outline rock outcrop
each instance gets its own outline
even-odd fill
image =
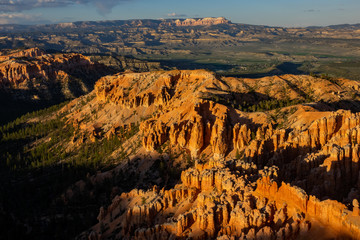
[[[48,54],[36,48],[19,51],[1,56],[0,65],[0,89],[10,94],[14,99],[33,100],[52,100],[62,95],[68,98],[80,95],[82,93],[87,93],[92,89],[91,84],[95,82],[97,78],[103,75],[105,70],[104,66],[94,63],[88,58],[80,54]]]
[[[230,88],[238,88],[241,92],[220,96],[231,102],[242,102],[243,98],[238,99],[236,95],[245,94],[247,86],[253,83],[248,80],[239,81],[232,79],[219,79],[207,72],[172,71],[165,73],[160,72],[141,74],[135,73],[118,75],[114,77],[106,77],[97,82],[95,88],[98,100],[105,102],[109,101],[123,108],[136,110],[140,107],[144,107],[153,111],[161,111],[154,117],[141,123],[144,136],[144,147],[150,151],[155,149],[169,140],[172,145],[177,145],[190,151],[194,157],[209,146],[217,159],[223,157],[232,151],[239,152],[244,152],[246,157],[262,165],[267,165],[269,159],[275,160],[280,151],[284,153],[291,150],[293,155],[303,154],[311,150],[318,151],[333,138],[339,138],[333,134],[341,135],[345,130],[338,132],[340,125],[351,129],[358,124],[355,116],[340,112],[329,117],[330,112],[320,114],[306,129],[296,126],[292,132],[279,129],[275,130],[272,123],[267,123],[265,118],[260,120],[260,127],[255,124],[249,124],[249,120],[239,121],[241,113],[230,109],[226,106],[216,103],[216,99],[220,97],[208,89],[212,88],[216,91],[226,91]],[[330,86],[318,95],[323,99],[328,99],[332,88]],[[257,83],[260,92],[267,92],[266,87],[261,87],[267,78]],[[306,77],[300,77],[296,83],[301,86],[306,84]],[[273,86],[272,97],[279,96],[278,92],[282,90]],[[275,78],[270,81],[278,80],[280,85],[286,83],[282,78]],[[296,98],[303,97],[294,91],[290,96]],[[300,125],[299,121],[305,121],[299,116],[294,124]],[[354,122],[340,123],[348,118]],[[287,76],[291,81],[295,82],[292,76]],[[215,101],[208,100],[209,96],[215,99]],[[341,141],[349,142],[346,138]],[[356,136],[354,131],[351,136]]]
[[[258,180],[257,185],[256,194],[264,196],[278,203],[278,204],[285,203],[289,206],[294,206],[296,210],[306,214],[306,216],[315,218],[320,221],[325,225],[342,232],[346,236],[350,236],[355,239],[360,238],[360,229],[357,223],[359,221],[358,216],[358,203],[355,198],[353,211],[349,211],[345,205],[333,200],[329,200],[321,201],[313,196],[308,196],[302,189],[283,183],[279,188],[276,182],[272,182],[268,177]]]
[[[360,219],[356,214],[356,208],[353,214],[342,204],[332,200],[320,201],[313,196],[309,196],[302,190],[284,183],[279,188],[276,182],[270,181],[270,176],[275,169],[263,174],[254,169],[249,174],[240,176],[238,172],[244,164],[235,160],[230,162],[211,161],[206,164],[197,163],[194,167],[183,172],[181,177],[182,183],[169,190],[155,188],[149,191],[135,190],[128,193],[124,193],[114,198],[112,204],[105,210],[100,210],[101,217],[98,224],[92,228],[91,233],[101,234],[102,238],[115,237],[121,237],[127,239],[146,239],[150,238],[159,239],[177,237],[190,237],[198,239],[228,237],[232,236],[242,239],[254,238],[259,239],[285,239],[301,237],[305,238],[311,236],[311,231],[315,232],[321,226],[342,231],[336,236],[340,237],[349,236],[358,237],[360,232],[356,224]],[[262,175],[257,182],[257,187],[248,182],[250,178],[259,174]],[[312,225],[310,219],[318,219],[320,225]],[[112,235],[113,231],[118,234]]]
[[[0,62],[6,61],[11,59],[22,58],[32,58],[41,56],[45,54],[46,53],[38,48],[31,48],[29,49],[21,50],[17,51],[5,52],[0,52]]]

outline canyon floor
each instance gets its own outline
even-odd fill
[[[137,73],[129,72],[105,76],[97,81],[92,92],[64,104],[26,115],[0,128],[1,181],[0,222],[5,230],[4,239],[24,238],[37,239],[211,239],[360,239],[359,191],[360,151],[360,98],[358,81],[314,75],[284,75],[255,78],[224,77],[208,70],[173,70]]]

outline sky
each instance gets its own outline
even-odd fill
[[[110,20],[139,19],[180,18],[224,17],[235,23],[242,23],[273,26],[298,27],[311,26],[322,26],[347,23],[350,24],[360,23],[360,0],[0,0],[0,24],[46,24],[64,22]]]

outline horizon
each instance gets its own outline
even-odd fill
[[[173,18],[201,18],[207,16],[223,16],[235,23],[241,23],[255,25],[290,27],[325,26],[347,24],[355,24],[360,22],[360,16],[357,15],[360,8],[360,2],[353,0],[347,0],[343,1],[337,0],[327,1],[329,0],[305,0],[301,2],[291,2],[283,0],[278,0],[270,2],[265,0],[259,0],[250,2],[242,0],[227,0],[220,2],[212,0],[206,1],[201,0],[196,2],[188,0],[180,2],[160,0],[154,0],[150,2],[143,0],[25,0],[0,0],[0,25],[14,24],[27,25],[53,24],[82,21],[110,21],[124,19],[150,19]]]
[[[143,20],[177,20],[194,19],[215,18],[219,18],[220,16],[218,17],[211,16],[206,16],[204,17],[191,17],[185,18],[187,17],[177,18],[137,18],[117,19],[95,20],[81,20],[65,22],[41,23],[6,23],[4,24],[0,23],[0,26],[18,25],[19,26],[42,26],[53,25],[70,23],[85,22],[103,22],[122,21]],[[233,24],[240,24],[249,25],[260,26],[271,27],[292,28],[298,28],[319,27],[325,27],[343,25],[355,25],[360,24],[360,20],[359,22],[349,23],[339,23],[327,25],[319,25],[297,26],[286,26],[274,25],[258,24],[254,24],[243,22],[235,22],[233,21],[229,18],[221,16],[227,20],[228,20]]]

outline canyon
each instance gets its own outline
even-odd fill
[[[252,78],[223,76],[211,71],[201,70],[166,70],[139,72],[126,71],[100,77],[91,91],[58,107],[27,115],[0,128],[1,181],[5,183],[0,190],[4,194],[0,206],[0,219],[7,219],[2,224],[8,228],[7,237],[41,238],[112,239],[354,239],[360,238],[359,210],[360,158],[360,83],[355,80],[316,75],[289,74]],[[97,66],[105,66],[79,54],[62,54],[50,55],[39,49],[2,54],[1,87],[7,91],[11,88],[26,88],[33,79],[42,79],[43,84],[63,76],[69,76],[80,69],[89,73]],[[17,189],[24,189],[24,197],[12,201],[19,193]]]
[[[360,239],[360,24],[299,27],[281,27],[236,23],[224,17],[180,18],[183,14],[170,13],[166,19],[142,19],[99,21],[84,21],[39,25],[0,24],[0,174],[0,239],[65,239],[90,240],[113,239],[189,239],[249,240]]]
[[[133,144],[128,143],[126,149],[130,152],[127,162],[123,162],[115,169],[97,175],[99,184],[135,167],[141,187],[114,196],[111,203],[100,208],[98,219],[99,223],[80,235],[78,239],[154,239],[181,238],[208,239],[299,239],[356,238],[360,237],[358,201],[360,194],[358,190],[359,178],[359,131],[360,115],[356,112],[359,107],[357,91],[359,82],[345,79],[330,80],[304,75],[287,75],[267,77],[258,79],[222,77],[206,70],[186,71],[175,71],[120,74],[103,77],[97,82],[93,93],[94,97],[86,107],[77,107],[76,100],[62,110],[72,109],[68,119],[78,130],[78,136],[73,144],[79,144],[119,135],[120,130],[139,124],[139,132],[130,141],[141,143],[133,152]],[[169,185],[164,183],[161,171],[152,167],[160,162],[169,168],[182,168],[179,180]],[[71,202],[79,187],[71,187],[66,201]],[[89,106],[97,110],[96,116],[88,114]],[[85,181],[80,181],[74,185],[87,189]],[[270,107],[276,103],[282,107]]]

